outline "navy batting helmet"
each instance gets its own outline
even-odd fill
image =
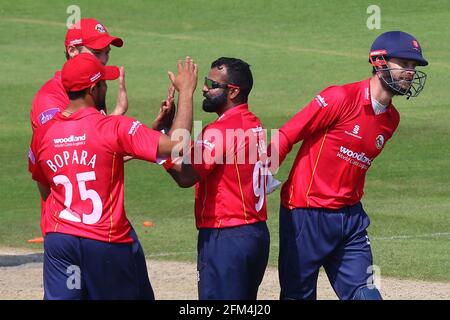
[[[376,38],[371,47],[369,55],[369,61],[380,78],[384,86],[394,94],[399,95],[405,95],[408,97],[415,97],[421,92],[424,87],[426,79],[426,74],[414,68],[393,68],[388,65],[388,61],[393,58],[415,61],[419,67],[428,65],[428,61],[423,57],[421,47],[417,39],[407,33],[399,31],[391,31],[382,34]],[[410,74],[415,73],[411,79],[403,75],[398,75],[399,72],[403,74],[408,73]],[[397,77],[393,76],[397,73]]]
[[[420,45],[416,38],[409,34],[401,31],[391,31],[382,34],[376,38],[371,47],[370,54],[377,55],[384,55],[387,59],[391,58],[395,58],[411,60],[416,61],[419,66],[424,66],[428,65],[428,61],[422,56],[422,50]]]

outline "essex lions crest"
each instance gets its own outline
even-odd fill
[[[384,145],[385,141],[385,139],[383,135],[378,135],[376,138],[376,145],[377,149],[382,149]]]
[[[95,28],[99,33],[105,33],[106,31],[105,27],[101,24],[100,23],[96,25]]]

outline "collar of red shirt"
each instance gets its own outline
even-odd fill
[[[248,110],[248,104],[246,103],[238,105],[237,105],[224,112],[216,121],[219,121],[225,118],[230,116],[241,112],[244,110]]]
[[[58,119],[59,120],[67,121],[80,119],[90,115],[93,114],[99,113],[99,111],[94,107],[85,107],[75,112],[69,116],[67,117],[60,112],[55,115]]]
[[[365,105],[370,105],[372,104],[371,100],[370,87],[370,78],[362,81],[361,82],[361,90],[362,104]]]
[[[362,103],[364,106],[368,105],[372,106],[371,94],[370,89],[370,79],[372,78],[368,78],[368,79],[361,81],[361,95]],[[392,99],[387,108],[388,109],[393,106],[392,103]]]

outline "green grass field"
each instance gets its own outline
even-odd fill
[[[368,51],[373,40],[382,32],[399,29],[414,34],[420,41],[430,65],[425,70],[428,74],[427,84],[421,96],[407,101],[402,97],[395,100],[402,117],[398,131],[369,170],[363,202],[372,222],[369,229],[376,265],[380,266],[382,275],[418,279],[450,281],[450,115],[449,111],[450,37],[450,1],[378,1],[381,11],[381,30],[370,30],[366,27],[367,7],[372,3],[365,1],[235,1],[77,1],[83,17],[96,17],[106,25],[112,34],[121,36],[125,42],[123,49],[112,48],[110,64],[125,65],[130,106],[128,115],[150,124],[168,85],[167,70],[175,70],[176,60],[190,54],[200,65],[200,80],[208,72],[210,62],[221,56],[241,57],[252,65],[255,83],[250,102],[251,108],[261,119],[267,128],[278,128],[323,88],[329,85],[356,81],[369,77],[371,69],[367,61]],[[0,214],[0,246],[41,248],[39,245],[29,245],[26,240],[39,235],[39,202],[36,188],[27,171],[27,152],[31,134],[29,112],[33,95],[64,63],[64,45],[66,10],[72,1],[3,1],[0,5],[0,85],[1,99],[0,126],[1,191]],[[146,253],[150,258],[195,261],[196,232],[193,216],[193,189],[179,189],[161,167],[137,161],[126,163],[126,207],[128,215],[137,230]],[[275,266],[278,256],[278,216],[279,192],[268,198],[269,221],[272,243],[270,263]],[[199,89],[196,94],[195,119],[210,122],[214,116],[202,113],[200,105],[202,99]],[[278,175],[281,180],[287,177],[296,152],[292,152]],[[116,83],[110,83],[108,97],[110,107],[115,103]],[[143,220],[153,220],[154,228],[142,228]]]

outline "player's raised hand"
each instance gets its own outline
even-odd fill
[[[153,120],[152,129],[156,130],[160,130],[164,128],[170,128],[174,119],[175,111],[174,97],[175,93],[175,87],[171,84],[168,89],[167,96],[165,100],[161,101],[160,109],[159,113],[154,121]]]
[[[119,68],[120,72],[120,74],[118,80],[118,93],[116,105],[114,111],[110,114],[115,115],[123,115],[127,112],[128,108],[128,100],[126,88],[125,83],[125,73],[124,68],[123,66]]]
[[[164,107],[166,107],[166,109],[170,107],[174,107],[174,100],[175,92],[176,90],[172,83],[168,88],[166,100],[164,100]]]
[[[194,93],[197,85],[198,71],[198,67],[190,57],[186,56],[184,64],[183,64],[182,60],[178,60],[178,74],[175,76],[173,72],[168,71],[169,78],[177,91],[181,92],[185,91]]]

